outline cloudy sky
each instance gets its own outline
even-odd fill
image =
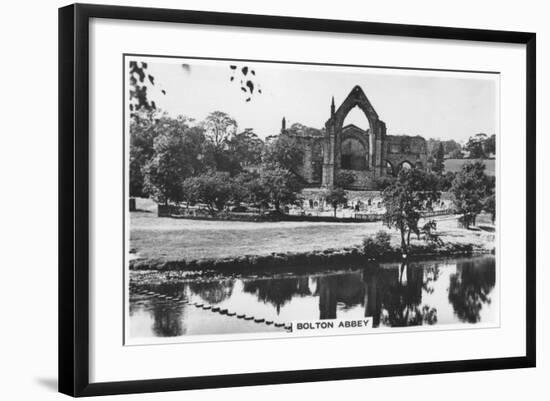
[[[173,116],[184,115],[201,121],[212,111],[221,110],[236,118],[240,129],[251,128],[262,138],[279,132],[282,116],[286,117],[288,125],[297,122],[317,128],[323,127],[330,114],[330,103],[333,95],[337,108],[356,84],[361,86],[381,119],[386,122],[388,134],[422,135],[426,138],[454,139],[463,142],[476,133],[498,134],[498,95],[499,76],[495,74],[443,72],[357,67],[319,66],[277,63],[161,58],[136,58],[148,62],[148,72],[155,77],[155,86],[148,89],[151,100],[155,100],[157,106]],[[368,121],[357,107],[349,113],[345,123],[353,123],[363,128],[368,128]],[[240,81],[244,78],[243,84],[252,77],[254,88],[252,96],[242,90]],[[242,69],[248,67],[247,75],[243,76]],[[237,66],[235,70],[230,69],[231,65]]]

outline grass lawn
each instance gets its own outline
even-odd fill
[[[453,172],[457,172],[461,171],[463,165],[467,163],[472,163],[476,161],[471,159],[445,159],[445,171]],[[486,170],[485,168],[485,173],[490,176],[495,176],[495,168],[496,160],[494,159],[481,160],[485,164]]]
[[[157,217],[154,212],[140,211],[131,213],[130,224],[130,248],[139,258],[173,260],[188,260],[227,257],[235,257],[245,255],[268,255],[274,252],[303,252],[333,248],[342,248],[360,244],[364,237],[375,233],[379,230],[385,230],[391,233],[394,244],[399,245],[398,231],[390,230],[380,222],[368,223],[329,223],[307,222],[245,222],[178,219]],[[457,227],[456,218],[448,217],[438,220],[438,230],[443,240],[456,243],[470,243],[480,246],[493,247],[494,233],[484,230],[467,230]]]

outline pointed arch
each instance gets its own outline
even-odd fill
[[[377,113],[369,100],[360,86],[356,85],[351,91],[341,105],[340,105],[331,118],[337,129],[341,128],[348,113],[355,107],[360,108],[363,112],[368,121],[371,130],[378,126],[379,118]]]
[[[386,160],[386,174],[392,176],[396,176],[396,170],[393,164],[388,160]]]
[[[356,165],[369,172],[371,177],[379,177],[385,174],[385,150],[384,143],[386,135],[386,127],[384,122],[380,120],[378,115],[371,103],[361,88],[356,84],[337,110],[331,103],[331,115],[325,125],[325,129],[323,177],[322,182],[323,186],[333,187],[335,174],[344,166],[352,166]],[[369,130],[363,132],[365,154],[361,162],[353,163],[348,156],[349,152],[345,152],[342,160],[342,145],[344,140],[343,125],[347,115],[355,106],[363,112],[369,123]]]
[[[403,169],[413,169],[415,165],[409,161],[408,160],[404,160],[398,164],[397,172],[399,172]]]

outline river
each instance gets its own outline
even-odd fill
[[[338,267],[305,273],[300,267],[280,273],[233,274],[172,280],[159,284],[131,285],[129,304],[129,338],[170,337],[211,334],[254,333],[269,331],[286,331],[292,321],[326,319],[359,319],[371,316],[373,328],[428,325],[435,326],[454,324],[492,323],[497,321],[499,311],[495,291],[496,274],[494,256],[487,255],[456,259],[413,261],[406,264],[395,263],[373,264],[366,266]]]

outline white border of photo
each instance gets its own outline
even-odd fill
[[[525,46],[507,44],[325,33],[112,20],[93,20],[90,25],[90,347],[90,382],[98,382],[209,375],[360,366],[521,356],[525,355],[525,258],[525,162],[526,152],[525,137]],[[302,62],[500,72],[500,129],[497,135],[497,282],[500,288],[500,326],[481,330],[477,326],[460,330],[400,331],[385,335],[326,336],[302,338],[271,338],[256,341],[240,335],[239,341],[198,342],[135,347],[124,345],[123,308],[124,275],[123,262],[123,150],[122,57],[125,53],[263,60],[278,60]]]

